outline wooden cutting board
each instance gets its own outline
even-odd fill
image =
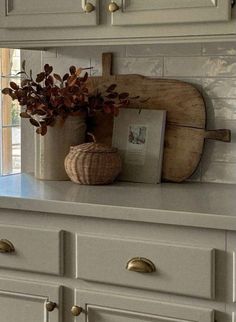
[[[230,130],[223,129],[210,131],[205,131],[206,123],[206,107],[201,93],[191,84],[176,80],[163,79],[159,79],[137,75],[112,75],[112,53],[105,53],[102,57],[102,63],[103,69],[102,76],[98,77],[91,77],[89,83],[90,89],[103,89],[112,83],[117,84],[117,91],[122,92],[128,92],[131,96],[135,96],[139,95],[142,99],[149,98],[146,102],[138,106],[145,109],[158,109],[167,111],[167,122],[166,126],[164,150],[162,170],[162,181],[180,182],[190,177],[196,169],[202,156],[205,139],[212,139],[226,142],[230,142]],[[95,136],[98,142],[102,142],[111,145],[112,140],[113,118],[109,115],[100,115],[97,119],[97,126],[95,132]],[[137,101],[132,101],[128,108],[137,108]]]

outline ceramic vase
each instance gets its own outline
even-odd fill
[[[35,177],[42,180],[69,180],[64,167],[64,160],[69,151],[71,146],[74,146],[83,143],[85,140],[86,127],[85,118],[81,116],[70,116],[63,122],[59,117],[53,127],[49,126],[47,132],[45,136],[35,134]]]

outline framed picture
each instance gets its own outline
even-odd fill
[[[118,149],[122,158],[122,172],[119,178],[120,180],[125,181],[149,183],[159,183],[161,180],[161,175],[163,151],[164,138],[166,114],[166,111],[158,110],[144,110],[123,108],[120,111],[118,116],[114,118],[113,139],[113,146]]]

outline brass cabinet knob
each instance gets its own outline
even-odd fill
[[[15,249],[13,245],[9,240],[5,239],[1,239],[0,242],[0,253],[10,253],[15,251]]]
[[[57,304],[53,302],[49,301],[47,302],[46,303],[46,308],[48,312],[52,312],[57,306]]]
[[[73,307],[72,305],[71,312],[73,316],[78,316],[82,313],[83,309],[81,307],[74,305]]]
[[[155,265],[149,260],[145,258],[141,257],[135,257],[128,261],[126,268],[127,270],[142,273],[151,273],[156,271]]]
[[[120,9],[120,8],[115,2],[111,2],[108,6],[108,9],[110,13],[113,13]]]
[[[84,7],[84,11],[87,13],[93,12],[95,9],[95,7],[92,3],[88,2],[89,3],[86,3]]]

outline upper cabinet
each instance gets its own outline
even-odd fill
[[[232,7],[235,1],[228,0],[113,0],[34,0],[0,0],[0,47],[14,47],[18,48],[31,47],[38,47],[43,48],[53,46],[77,45],[138,44],[165,42],[214,40],[218,41],[235,40],[236,32],[236,6]]]
[[[146,1],[140,0],[120,0],[112,3],[109,8],[112,13],[112,24],[116,26],[129,25],[150,25],[183,23],[219,21],[229,21],[231,17],[231,5],[230,1],[224,0],[157,0],[159,1],[153,0]]]
[[[90,0],[90,3],[86,0],[68,0],[64,1],[54,0],[27,0],[29,1],[21,0],[2,0],[0,4],[0,28],[14,29],[18,28],[22,29],[27,28],[50,28],[90,26],[95,26],[98,22],[98,0]]]

